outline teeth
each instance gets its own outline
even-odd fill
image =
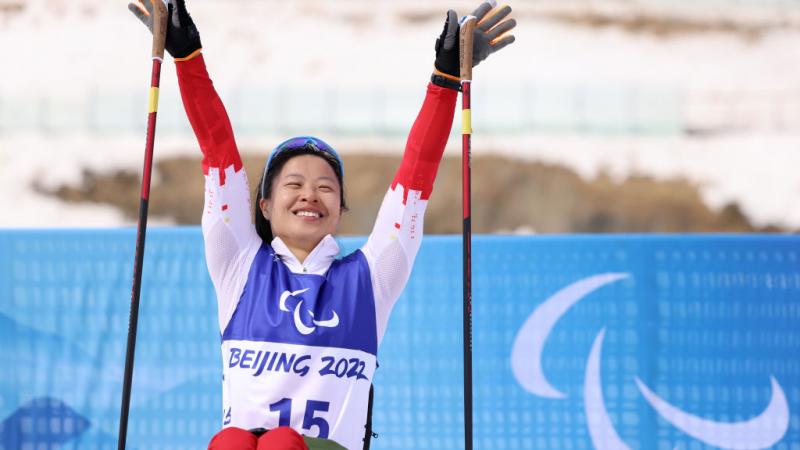
[[[299,211],[295,214],[298,216],[312,217],[316,217],[318,218],[320,216],[319,213],[314,212],[310,211]]]

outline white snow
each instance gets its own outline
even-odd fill
[[[574,27],[545,18],[546,13],[561,10],[611,11],[616,15],[648,10],[647,3],[518,0],[512,3],[519,23],[515,44],[476,68],[474,153],[497,151],[520,158],[562,163],[589,178],[603,168],[620,178],[636,172],[661,178],[686,177],[699,183],[705,200],[714,208],[735,200],[756,223],[800,227],[800,178],[795,174],[800,160],[800,27],[796,10],[735,6],[718,0],[706,9],[683,4],[654,2],[650,10],[692,18],[723,17],[749,24],[786,22],[786,26],[755,39],[719,32],[662,37],[629,33],[617,28]],[[104,170],[141,167],[144,142],[145,103],[150,71],[149,34],[127,11],[125,1],[27,0],[21,13],[0,14],[0,50],[5,65],[0,73],[0,173],[4,194],[0,200],[0,227],[111,226],[131,224],[111,207],[62,203],[33,191],[33,180],[50,187],[66,181],[77,182],[83,167]],[[389,113],[398,131],[411,123],[433,61],[433,45],[449,2],[382,0],[225,1],[189,0],[190,10],[201,32],[209,70],[230,111],[241,147],[270,149],[284,135],[268,125],[279,118],[300,129],[309,122],[309,133],[331,121],[375,119],[368,105],[372,92],[395,93],[400,97]],[[168,58],[163,70],[156,157],[196,150],[177,97],[173,63]],[[279,89],[325,94],[364,90],[366,94],[352,97],[343,118],[316,104],[263,105],[264,112],[275,107],[273,114],[253,115],[261,105],[259,91]],[[344,151],[369,147],[400,153],[404,138],[367,128],[361,133],[332,133],[336,147]],[[622,127],[633,119],[665,127],[641,133]],[[458,152],[458,136],[454,134],[447,151]],[[467,12],[472,2],[457,1],[458,12]],[[683,135],[684,127],[701,134]]]

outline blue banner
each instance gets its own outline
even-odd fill
[[[687,236],[615,235],[610,236],[476,237],[473,244],[473,348],[474,436],[476,449],[800,449],[800,238],[791,236]],[[116,449],[135,236],[134,230],[0,231],[0,449]],[[152,229],[148,234],[128,440],[130,449],[203,449],[221,424],[221,361],[214,292],[207,275],[200,232],[195,228]],[[426,237],[411,279],[392,316],[379,355],[380,367],[375,377],[374,449],[463,449],[461,237]],[[346,252],[358,247],[363,238],[341,239]]]

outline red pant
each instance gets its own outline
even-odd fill
[[[308,450],[302,436],[290,427],[283,426],[269,431],[258,438],[250,432],[240,428],[232,427],[226,428],[217,433],[212,439],[207,450]]]

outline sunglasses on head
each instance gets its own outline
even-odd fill
[[[288,139],[277,146],[272,150],[263,170],[261,192],[263,199],[264,195],[264,186],[266,183],[266,176],[276,156],[289,151],[300,150],[306,150],[319,154],[327,159],[334,160],[342,177],[344,176],[344,169],[342,161],[337,152],[329,145],[321,139],[310,136],[300,136]]]

